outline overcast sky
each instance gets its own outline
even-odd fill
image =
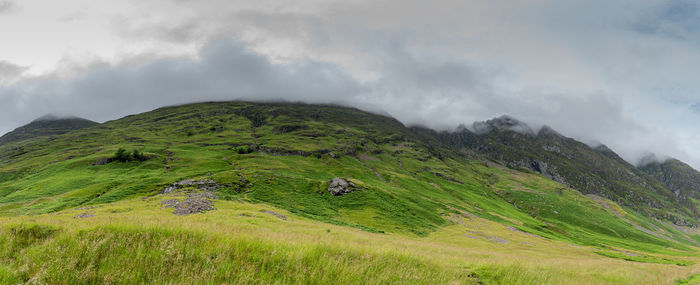
[[[375,1],[287,0],[282,1],[180,0],[99,1],[95,0],[0,0],[0,133],[4,133],[48,113],[77,115],[101,122],[167,105],[209,100],[281,100],[321,103],[339,103],[390,114],[406,124],[419,124],[442,130],[507,114],[536,126],[549,125],[563,134],[590,144],[603,142],[633,164],[646,153],[676,157],[700,169],[700,5],[695,1],[643,0],[497,0],[421,1],[403,0]]]

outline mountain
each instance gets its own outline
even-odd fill
[[[684,203],[690,204],[694,203],[693,199],[696,200],[700,199],[700,173],[690,166],[676,159],[668,159],[660,163],[655,159],[651,159],[638,168],[642,171],[650,175],[668,187],[679,200]]]
[[[42,136],[50,136],[63,134],[72,131],[97,125],[97,123],[86,119],[71,117],[65,118],[52,115],[47,115],[37,119],[26,125],[20,127],[0,137],[0,145],[27,140]]]
[[[54,135],[40,135],[0,145],[0,283],[84,284],[89,283],[330,283],[509,284],[524,280],[531,284],[593,284],[600,283],[663,284],[693,273],[700,237],[691,226],[697,214],[686,205],[665,183],[625,162],[606,146],[591,147],[546,128],[536,130],[512,117],[500,117],[449,133],[407,126],[392,118],[347,107],[285,103],[211,102],[168,107]]]
[[[677,195],[662,183],[622,159],[610,149],[603,145],[592,147],[570,138],[565,137],[546,126],[536,132],[524,123],[510,117],[500,117],[487,121],[474,123],[472,130],[461,128],[455,132],[443,132],[439,134],[441,141],[448,145],[462,149],[486,158],[503,164],[513,168],[530,170],[587,194],[598,195],[632,208],[648,216],[671,220],[677,224],[684,225],[697,224],[696,220],[700,215],[695,204],[688,201],[685,192]]]

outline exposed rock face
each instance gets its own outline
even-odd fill
[[[328,190],[331,194],[335,196],[339,196],[347,194],[352,192],[356,190],[355,187],[354,183],[353,183],[342,178],[337,177],[332,179],[329,182]]]

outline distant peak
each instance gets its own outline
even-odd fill
[[[476,133],[482,134],[490,132],[496,130],[508,130],[516,132],[523,134],[534,135],[535,133],[529,125],[513,117],[506,115],[501,116],[490,120],[480,122],[476,122],[473,124],[473,128]]]
[[[46,115],[40,117],[32,121],[34,124],[34,122],[53,121],[68,119],[83,119],[75,116],[65,115],[50,114],[46,114]]]
[[[455,130],[456,132],[460,132],[469,131],[468,127],[463,124],[460,124]]]
[[[544,125],[538,132],[538,136],[549,136],[562,137],[563,135],[556,131],[552,128],[550,126]]]
[[[612,152],[612,150],[610,148],[603,144],[598,144],[594,146],[591,148],[599,152]]]

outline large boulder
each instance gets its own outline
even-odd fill
[[[352,192],[356,190],[354,183],[353,183],[342,178],[337,177],[332,179],[329,182],[328,190],[331,194],[335,196],[339,196],[347,194]]]

